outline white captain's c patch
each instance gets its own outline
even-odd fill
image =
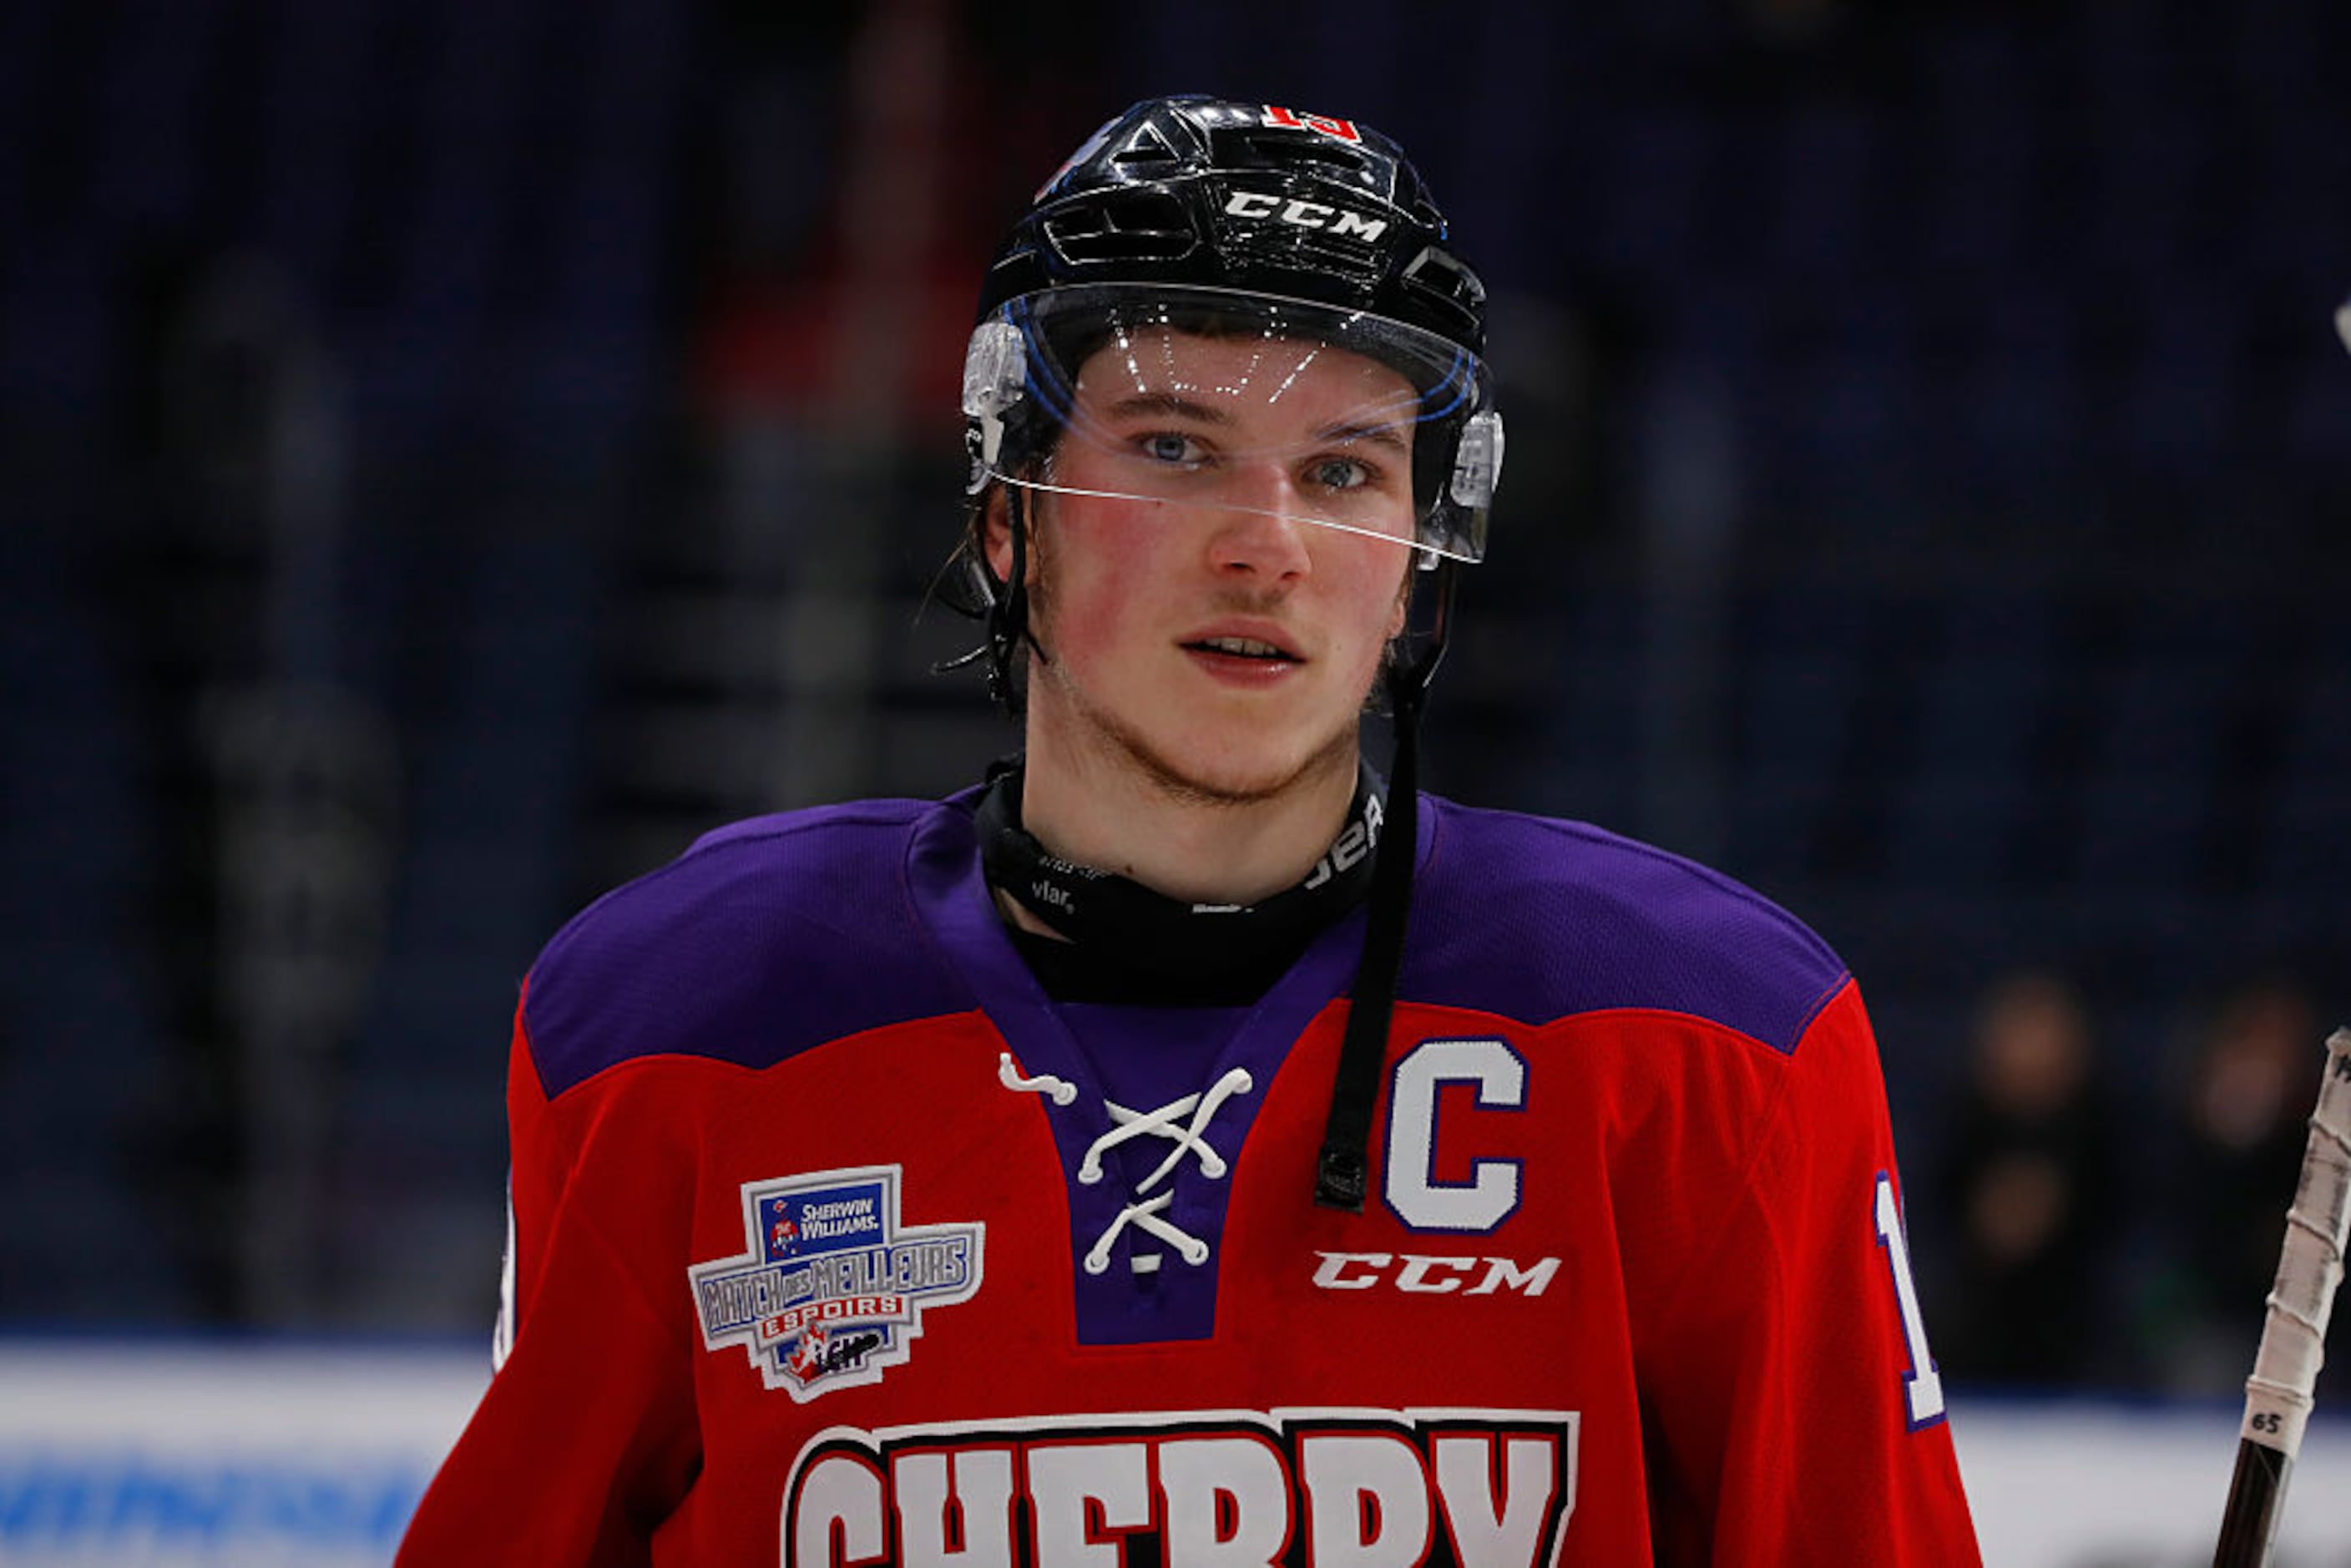
[[[820,1172],[743,1185],[747,1252],[693,1266],[688,1273],[707,1349],[740,1343],[769,1388],[781,1388],[802,1402],[836,1389],[878,1384],[885,1368],[907,1361],[925,1309],[969,1301],[982,1282],[983,1224],[904,1226],[899,1219],[900,1166],[894,1165]]]

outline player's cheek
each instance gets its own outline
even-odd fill
[[[1110,560],[1069,561],[1067,572],[1057,572],[1047,598],[1047,612],[1040,629],[1053,655],[1078,666],[1091,667],[1118,659],[1144,638],[1149,603],[1137,596],[1137,574],[1130,563]]]

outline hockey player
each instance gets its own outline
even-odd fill
[[[1471,810],[1415,791],[1417,722],[1456,571],[1481,558],[1503,443],[1483,353],[1483,290],[1399,149],[1364,125],[1255,104],[1183,98],[1141,103],[1102,129],[1043,189],[987,274],[964,382],[973,460],[967,558],[997,691],[1025,714],[1021,761],[945,802],[873,800],[741,822],[593,905],[555,938],[529,974],[512,1042],[513,1235],[499,1371],[413,1522],[407,1563],[1972,1563],[1977,1554],[1908,1262],[1876,1046],[1853,978],[1802,925],[1726,878],[1589,826]],[[1384,791],[1357,753],[1367,699],[1394,709],[1397,754]]]

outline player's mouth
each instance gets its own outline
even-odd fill
[[[1292,673],[1309,663],[1305,655],[1281,639],[1281,629],[1272,623],[1237,623],[1229,622],[1201,628],[1198,634],[1181,639],[1178,644],[1196,669],[1225,686],[1243,690],[1266,689],[1288,684]]]
[[[1293,664],[1303,662],[1298,655],[1273,643],[1248,637],[1223,636],[1194,640],[1182,644],[1188,649],[1204,653],[1255,661]]]

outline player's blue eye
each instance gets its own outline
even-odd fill
[[[1316,486],[1328,491],[1355,488],[1370,483],[1373,474],[1365,464],[1352,458],[1331,457],[1319,460],[1309,465],[1307,478]]]
[[[1197,444],[1190,437],[1178,433],[1164,432],[1144,435],[1139,444],[1145,454],[1155,461],[1180,465],[1195,465],[1202,460],[1204,455]]]

